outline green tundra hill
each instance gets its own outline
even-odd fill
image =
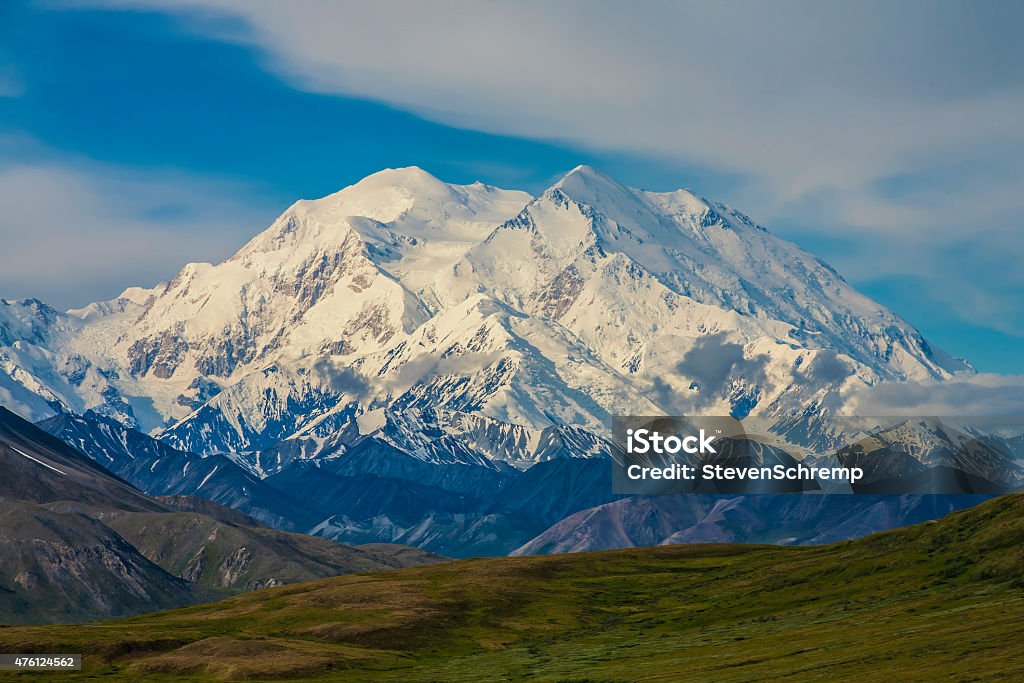
[[[466,560],[438,565],[340,577],[256,591],[218,602],[120,620],[83,625],[0,628],[0,652],[84,653],[86,666],[80,674],[17,674],[19,680],[183,680],[482,681],[723,681],[845,679],[876,680],[1024,680],[1024,497],[1011,494],[936,521],[829,546],[807,547],[681,545],[570,555]]]

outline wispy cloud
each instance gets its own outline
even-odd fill
[[[164,8],[185,15],[196,29],[261,47],[271,66],[301,88],[378,98],[452,123],[506,133],[578,141],[590,146],[680,156],[726,170],[748,173],[786,201],[825,188],[858,188],[899,173],[926,168],[937,160],[986,158],[996,152],[1004,159],[1024,145],[1024,82],[1019,69],[1024,52],[1007,25],[1024,18],[1024,9],[947,2],[861,3],[851,6],[805,2],[771,3],[502,3],[304,2],[127,0],[111,4]],[[222,20],[225,15],[244,18],[248,32]]]
[[[130,285],[151,286],[173,275],[186,261],[219,260],[229,255],[272,218],[275,211],[233,199],[256,194],[233,186],[229,182],[169,171],[141,171],[52,156],[29,162],[0,161],[0,243],[0,296],[10,299],[34,296],[60,308],[78,307],[94,300],[113,297]]]
[[[855,234],[864,248],[839,251],[840,267],[857,283],[867,277],[908,273],[928,279],[929,294],[974,320],[1024,335],[1024,315],[1005,315],[1024,293],[1018,270],[1001,265],[1024,257],[1019,210],[1024,182],[1024,48],[1014,29],[1024,22],[1024,6],[1006,3],[924,2],[640,3],[312,2],[115,0],[101,4],[162,9],[182,17],[197,32],[259,48],[269,67],[300,89],[375,98],[451,124],[500,133],[566,141],[593,149],[639,153],[716,170],[745,180],[724,192],[725,198],[780,232],[799,237],[801,231],[843,239]],[[1000,262],[981,279],[965,277],[956,254],[966,235],[981,259]]]
[[[859,388],[847,397],[846,403],[841,412],[848,415],[885,416],[918,415],[923,416],[1024,416],[1024,375],[1000,375],[985,373],[969,377],[964,377],[942,382],[919,382],[883,383],[871,387]]]

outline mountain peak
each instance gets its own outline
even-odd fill
[[[372,208],[374,204],[399,205],[406,209],[413,201],[459,201],[458,194],[455,187],[442,181],[420,167],[410,166],[399,168],[388,168],[372,174],[345,188],[339,192],[324,198],[329,203],[338,199],[359,205],[366,203],[366,210],[357,213],[373,218],[378,218]]]
[[[576,202],[593,208],[616,220],[635,213],[644,203],[637,190],[624,185],[602,171],[586,165],[579,165],[570,171],[551,187],[545,194],[558,192]]]
[[[614,190],[620,192],[629,190],[608,175],[588,165],[581,164],[571,170],[552,186],[551,190],[558,189],[576,200],[576,194],[581,194],[591,198],[609,190]]]
[[[592,166],[585,164],[579,164],[564,175],[563,180],[574,177],[581,178],[599,178],[607,180],[612,180],[607,174]]]
[[[619,224],[640,229],[640,222],[658,226],[657,217],[651,215],[652,207],[643,192],[624,185],[601,171],[586,165],[580,165],[569,172],[541,196],[560,205],[567,197],[572,203],[589,208],[582,213],[589,216],[589,210],[593,210],[605,217]],[[590,230],[595,229],[593,223],[588,217],[587,222]],[[648,220],[639,218],[644,215]]]
[[[377,185],[381,184],[406,186],[433,185],[442,185],[447,187],[447,184],[437,178],[419,166],[407,166],[409,167],[387,168],[369,175],[359,181],[354,185]]]
[[[322,199],[300,202],[295,205],[296,211],[313,216],[326,223],[336,223],[348,216],[359,216],[388,225],[392,228],[422,237],[424,225],[442,222],[482,222],[492,224],[499,223],[522,208],[532,198],[527,193],[511,190],[503,190],[480,183],[468,185],[448,184],[416,165],[402,168],[390,168],[379,171]],[[474,234],[472,240],[480,237]]]

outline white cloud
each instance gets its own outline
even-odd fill
[[[968,377],[959,377],[943,382],[916,382],[884,383],[865,388],[860,388],[846,398],[846,404],[840,412],[850,415],[871,416],[987,416],[991,417],[1008,416],[1024,416],[1024,376],[982,373]]]
[[[1024,47],[1014,31],[1024,20],[1024,6],[948,2],[774,3],[642,2],[638,3],[542,2],[279,2],[255,0],[100,0],[101,4],[153,8],[179,15],[197,32],[259,48],[269,67],[301,89],[378,99],[443,122],[498,133],[567,141],[593,149],[637,153],[734,174],[745,180],[724,197],[711,187],[694,188],[727,200],[783,234],[796,222],[819,234],[856,235],[876,249],[840,253],[840,267],[856,282],[893,273],[919,275],[930,281],[929,293],[977,322],[1024,334],[1024,314],[1006,316],[1007,304],[1017,309],[1024,287],[1014,269],[991,270],[982,282],[968,276],[951,251],[967,233],[984,260],[1024,260],[1019,211],[1024,175]],[[891,179],[926,177],[921,190],[886,192],[881,186]]]
[[[753,176],[783,202],[823,188],[857,189],[886,176],[916,170],[938,159],[985,156],[993,145],[1024,147],[1024,90],[1016,65],[1001,62],[1024,55],[1007,33],[1004,47],[985,44],[1001,36],[975,36],[959,16],[984,29],[999,25],[992,13],[947,4],[941,13],[934,3],[860,3],[856,7],[814,3],[628,3],[306,2],[124,0],[112,4],[160,7],[186,16],[198,30],[261,47],[271,67],[302,88],[376,98],[457,125],[509,134],[569,140],[592,147],[663,155]],[[243,32],[223,21],[224,14],[243,18],[249,29]]]
[[[0,165],[0,278],[0,297],[9,298],[37,297],[62,309],[112,297],[131,285],[150,286],[173,275],[186,261],[219,260],[229,255],[271,219],[275,211],[237,202],[233,197],[254,195],[251,190],[244,192],[227,182],[172,172],[139,172],[82,161],[65,159]]]

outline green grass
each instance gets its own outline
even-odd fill
[[[932,523],[818,548],[719,545],[677,546],[573,555],[469,560],[435,566],[333,578],[251,593],[215,603],[117,621],[74,626],[0,628],[0,652],[82,652],[86,670],[58,680],[249,680],[426,681],[582,681],[685,680],[752,681],[786,679],[951,680],[1024,679],[1024,498],[1010,495]]]

